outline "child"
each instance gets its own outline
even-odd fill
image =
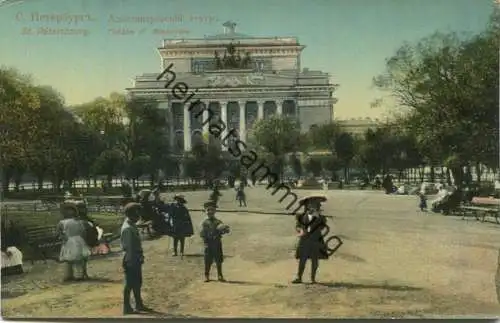
[[[244,185],[242,182],[236,190],[236,198],[239,202],[239,205],[240,207],[245,206],[245,207],[247,206],[246,201],[246,196],[244,190]]]
[[[222,243],[221,239],[223,234],[229,233],[229,227],[223,224],[223,222],[215,217],[216,207],[216,203],[213,201],[209,201],[204,204],[205,211],[208,217],[202,222],[200,235],[203,240],[205,248],[204,249],[205,277],[205,282],[210,282],[210,270],[213,262],[215,262],[219,281],[224,282],[225,280],[222,273],[223,254]]]
[[[422,212],[426,212],[427,210],[427,199],[425,195],[422,191],[421,191],[416,194],[419,196],[420,204],[419,202],[419,207]]]

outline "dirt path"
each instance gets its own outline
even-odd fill
[[[226,258],[224,269],[228,283],[203,283],[202,276],[201,240],[196,236],[189,240],[185,259],[172,257],[167,238],[144,242],[146,261],[144,269],[144,299],[158,312],[153,315],[181,317],[427,317],[460,316],[499,316],[500,307],[496,302],[494,277],[497,269],[497,257],[500,246],[500,226],[417,212],[415,197],[386,196],[378,192],[360,192],[334,191],[329,193],[331,200],[325,207],[326,213],[334,216],[332,231],[341,235],[345,243],[333,258],[321,263],[319,275],[320,285],[289,285],[295,273],[296,263],[293,257],[295,239],[292,218],[287,216],[240,213],[221,213],[220,218],[232,227],[232,234],[226,237],[224,243]],[[9,317],[29,316],[74,317],[113,317],[121,315],[122,274],[120,270],[120,255],[92,261],[89,272],[102,280],[68,285],[61,284],[62,268],[56,264],[47,265],[37,264],[28,275],[2,282],[2,315]],[[248,189],[250,208],[280,210],[280,205],[264,189]],[[209,196],[207,192],[186,193],[192,208]],[[234,207],[234,193],[228,193],[222,199],[221,208]],[[202,221],[202,214],[192,214],[196,226]],[[304,278],[309,279],[309,267]]]

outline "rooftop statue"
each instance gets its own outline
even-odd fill
[[[245,52],[245,55],[242,59],[240,52],[236,48],[232,42],[226,48],[224,55],[222,59],[217,51],[214,56],[216,65],[216,69],[246,69],[250,68],[251,60],[249,52]]]

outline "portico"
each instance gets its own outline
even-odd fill
[[[290,98],[283,98],[281,99],[258,100],[252,99],[237,99],[229,101],[214,101],[208,100],[196,105],[190,110],[190,103],[186,104],[182,102],[172,102],[169,110],[173,112],[173,119],[182,122],[173,122],[174,128],[174,133],[178,136],[182,136],[182,140],[177,140],[173,148],[177,151],[189,151],[199,136],[206,136],[209,132],[209,123],[205,122],[210,118],[207,110],[200,113],[206,106],[214,114],[213,119],[220,120],[227,127],[226,132],[231,129],[236,129],[241,140],[246,142],[248,134],[257,120],[268,118],[276,114],[296,118],[298,117],[295,100]]]

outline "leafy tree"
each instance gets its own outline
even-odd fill
[[[317,177],[320,176],[323,169],[322,164],[320,159],[316,157],[309,157],[305,162],[305,169],[309,172],[313,174],[313,176]]]
[[[296,154],[292,154],[291,156],[290,154],[289,162],[296,176],[301,177],[303,172],[303,169],[301,161],[298,155]]]
[[[462,185],[463,167],[475,161],[498,167],[498,55],[499,39],[494,35],[498,31],[492,22],[489,29],[478,35],[466,38],[455,34],[436,34],[413,45],[405,44],[387,62],[386,72],[374,80],[375,85],[391,93],[399,105],[410,109],[409,117],[414,124],[411,128],[424,155],[432,162],[436,158],[441,162],[452,159],[450,166],[457,185]]]
[[[15,173],[23,173],[27,166],[25,163],[29,150],[27,146],[34,138],[33,132],[37,129],[36,113],[40,106],[39,98],[29,77],[21,74],[18,70],[1,67],[0,70],[0,163],[1,167],[3,191],[7,192],[8,185]]]
[[[108,185],[110,185],[113,177],[123,173],[127,164],[125,160],[125,155],[122,150],[118,149],[107,149],[102,152],[95,161],[93,165],[93,173],[99,175],[104,175],[107,177]]]
[[[274,116],[270,118],[260,120],[254,125],[253,136],[254,140],[258,147],[270,158],[274,161],[271,166],[275,167],[277,172],[275,173],[282,175],[284,167],[285,157],[288,153],[294,153],[300,149],[300,140],[301,136],[300,129],[300,124],[295,120],[289,118],[278,116]]]
[[[349,176],[349,168],[354,157],[356,152],[355,149],[355,141],[352,135],[346,132],[341,132],[338,136],[335,141],[334,145],[336,154],[344,169],[344,179],[348,184]]]

